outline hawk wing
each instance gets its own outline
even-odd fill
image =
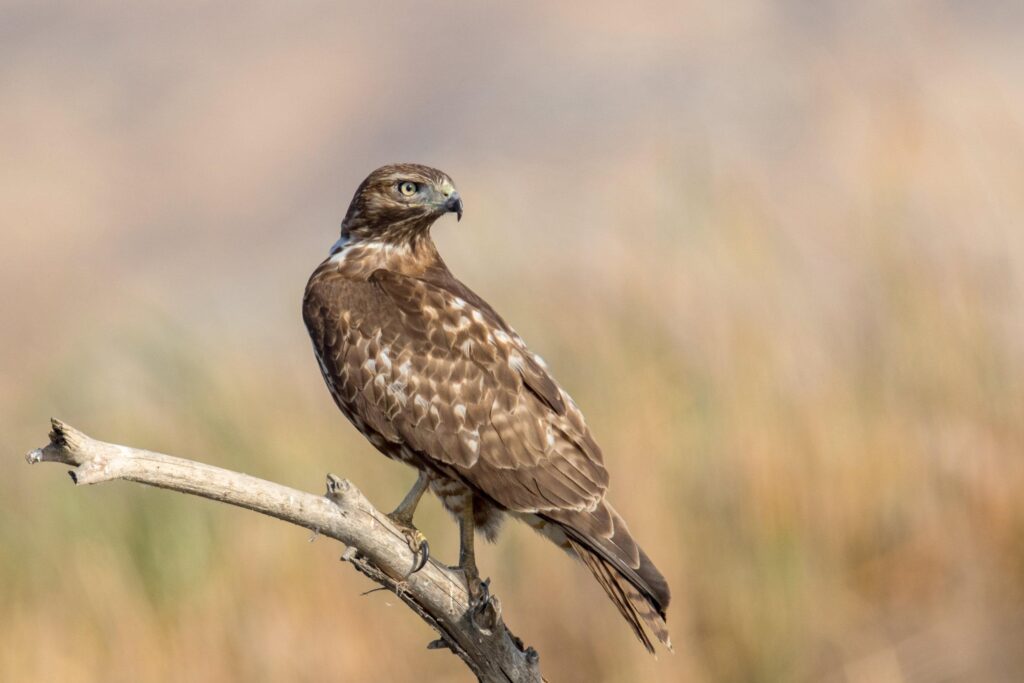
[[[345,292],[347,322],[321,320],[326,333],[320,359],[347,400],[355,404],[358,415],[386,439],[403,444],[429,458],[431,465],[464,481],[508,510],[519,512],[593,509],[603,497],[608,480],[601,453],[577,408],[523,342],[487,304],[451,276],[429,280],[378,269],[366,282],[336,282]],[[307,295],[307,314],[331,317],[335,292]],[[330,281],[320,285],[331,290]]]

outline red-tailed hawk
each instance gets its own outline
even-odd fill
[[[401,527],[414,532],[413,512],[428,486],[460,524],[460,565],[474,599],[487,590],[479,578],[473,552],[474,529],[493,541],[505,515],[520,519],[585,563],[648,650],[654,648],[645,628],[669,646],[665,614],[671,595],[666,581],[632,537],[624,521],[605,498],[608,479],[601,452],[575,403],[551,376],[542,361],[490,306],[450,273],[429,235],[432,224],[445,213],[455,212],[461,220],[463,203],[449,176],[435,169],[410,163],[377,168],[357,189],[330,255],[313,273],[305,291],[303,314],[324,379],[341,411],[382,454],[418,469],[417,483],[391,516]]]

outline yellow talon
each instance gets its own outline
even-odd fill
[[[426,565],[429,560],[429,544],[424,534],[403,519],[397,518],[392,515],[388,515],[391,520],[397,525],[406,539],[409,547],[414,555],[412,566],[404,578],[406,579],[413,574],[419,571]]]

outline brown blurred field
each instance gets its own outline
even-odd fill
[[[357,182],[379,163],[406,159],[436,165],[453,175],[467,203],[466,221],[441,221],[434,233],[451,268],[506,316],[550,365],[587,414],[610,465],[613,501],[672,583],[675,654],[648,658],[590,576],[528,530],[511,525],[480,557],[514,630],[539,650],[551,681],[1024,681],[1024,8],[1013,2],[721,3],[699,1],[656,5],[327,4],[4,3],[0,9],[0,509],[0,681],[465,681],[469,676],[453,656],[423,649],[433,634],[395,600],[337,561],[341,547],[256,515],[124,483],[75,491],[57,466],[28,468],[20,456],[45,441],[48,416],[57,415],[97,437],[194,457],[316,491],[329,470],[350,477],[383,509],[398,501],[414,475],[378,456],[336,412],[320,379],[298,311],[304,280],[337,236],[337,226]],[[455,561],[456,529],[431,499],[419,516],[436,554]]]

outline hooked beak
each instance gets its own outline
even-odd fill
[[[444,204],[445,212],[455,212],[457,216],[457,220],[460,222],[463,214],[463,202],[458,192],[454,191],[449,195]]]

